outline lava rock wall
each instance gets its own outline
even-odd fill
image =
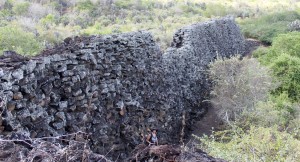
[[[244,40],[236,24],[229,18],[197,24],[181,29],[175,34],[172,46],[163,55],[149,32],[136,32],[107,36],[95,36],[84,38],[67,39],[57,48],[46,51],[37,57],[25,58],[13,53],[5,53],[0,59],[0,95],[2,100],[1,104],[0,133],[3,137],[10,136],[14,133],[20,136],[35,138],[49,136],[56,136],[81,131],[89,134],[89,145],[93,151],[115,158],[124,159],[129,151],[144,140],[147,129],[155,127],[159,130],[160,143],[177,143],[182,137],[182,129],[186,122],[197,118],[197,111],[202,112],[200,103],[207,92],[208,86],[205,71],[207,66],[217,55],[226,56],[242,52],[244,45]]]
[[[190,115],[190,118],[194,118],[200,115],[204,110],[200,108],[206,103],[201,103],[202,100],[208,99],[210,91],[210,82],[207,76],[207,68],[210,62],[219,57],[227,57],[238,54],[243,56],[245,53],[245,41],[243,36],[241,35],[239,27],[235,24],[234,19],[230,17],[196,24],[180,29],[174,34],[173,41],[170,48],[169,47],[162,57],[163,63],[164,82],[166,87],[165,89],[170,103],[175,103],[170,107],[179,107],[179,109],[184,110]]]

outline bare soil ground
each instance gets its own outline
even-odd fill
[[[197,148],[197,145],[201,144],[199,143],[201,142],[192,135],[194,135],[200,137],[201,137],[204,135],[210,136],[211,135],[213,131],[219,130],[220,124],[221,126],[221,122],[217,117],[217,115],[215,110],[212,106],[207,108],[206,113],[202,118],[193,125],[192,130],[193,130],[189,135],[185,142],[187,147],[193,148]]]

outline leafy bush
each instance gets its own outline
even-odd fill
[[[267,54],[269,50],[269,49],[270,48],[261,46],[259,47],[254,51],[253,51],[252,55],[254,56],[252,57],[258,58],[263,56]]]
[[[300,32],[292,32],[287,34],[282,34],[275,38],[272,47],[264,52],[260,49],[255,52],[255,56],[259,58],[260,62],[268,66],[272,69],[274,75],[282,84],[276,89],[275,94],[280,94],[286,92],[290,98],[296,101],[300,101],[300,43]]]
[[[133,1],[131,0],[117,0],[115,3],[115,5],[119,8],[128,9],[132,7],[133,5]]]
[[[273,61],[270,65],[271,69],[274,71],[274,74],[278,79],[281,82],[281,86],[276,89],[275,93],[279,94],[283,92],[287,92],[290,98],[294,100],[295,101],[300,101],[300,57],[296,57],[283,53],[273,60]]]
[[[76,7],[78,11],[79,10],[81,12],[89,13],[87,14],[90,15],[86,17],[90,19],[93,18],[98,17],[102,11],[98,10],[99,9],[95,6],[97,5],[95,4],[90,0],[83,0],[78,2]],[[92,24],[90,21],[89,24]],[[94,23],[94,20],[93,21]]]
[[[48,15],[41,19],[40,18],[40,23],[44,26],[47,28],[45,29],[50,28],[48,27],[55,24],[55,16],[51,14],[48,14]]]
[[[29,8],[30,4],[27,2],[21,2],[23,3],[19,3],[13,6],[13,12],[17,14],[18,15],[26,14]]]
[[[272,88],[276,88],[276,84],[272,83],[269,70],[263,67],[254,59],[246,59],[240,60],[238,56],[230,59],[218,60],[210,65],[210,74],[215,83],[213,87],[213,102],[216,107],[216,113],[228,122],[231,114],[235,122],[230,122],[225,130],[217,131],[210,136],[197,137],[201,142],[200,148],[209,153],[210,155],[230,161],[297,161],[300,155],[300,151],[299,147],[300,143],[300,124],[300,105],[292,102],[288,92],[282,91],[275,95],[267,95]],[[276,63],[278,69],[290,69],[286,67],[296,67],[292,62],[297,59],[290,59],[290,62],[281,58],[285,62],[279,67],[276,60],[268,64],[274,71],[280,71],[273,68],[271,65]],[[257,54],[259,58],[268,56],[273,49],[262,48]],[[290,74],[285,71],[284,74]],[[288,80],[289,83],[294,81]],[[285,65],[290,63],[293,65]],[[283,55],[274,58],[279,58]]]
[[[13,50],[21,54],[30,55],[37,54],[41,49],[41,44],[36,40],[34,35],[32,33],[28,33],[19,28],[18,28],[14,26],[7,26],[3,27],[0,27],[0,53],[1,53],[6,50]]]
[[[202,142],[201,149],[207,151],[210,155],[230,161],[294,161],[298,161],[300,156],[300,141],[296,139],[290,134],[286,132],[281,132],[277,130],[277,127],[272,127],[268,128],[251,126],[249,130],[245,132],[237,126],[225,132],[224,131],[222,136],[214,136],[221,133],[220,132],[216,132],[210,137],[205,136],[198,139]],[[225,138],[227,140],[222,140]]]
[[[280,34],[286,33],[290,31],[288,25],[292,22],[300,18],[300,16],[297,12],[293,11],[287,11],[289,12],[274,13],[257,18],[251,18],[243,20],[240,23],[242,31],[246,37],[254,38],[258,39],[263,42],[268,43],[272,43],[273,39],[274,38]]]
[[[270,127],[276,125],[283,129],[288,128],[292,128],[292,125],[288,125],[297,118],[297,114],[299,113],[299,109],[296,105],[291,102],[287,94],[285,93],[280,94],[282,95],[274,96],[270,96],[268,100],[263,102],[259,102],[255,104],[255,111],[244,111],[240,120],[235,123],[239,126],[246,129],[253,125],[265,127]]]
[[[283,34],[282,34],[275,38],[271,50],[272,48],[272,53],[278,56],[279,55],[282,53],[284,53],[288,54],[292,56],[300,57],[300,33],[298,32],[289,32],[291,33]]]
[[[216,3],[215,5],[214,3],[210,3],[206,5],[206,8],[204,12],[203,11],[203,15],[210,18],[211,17],[219,17],[227,15],[229,13],[228,9],[224,5]]]
[[[252,111],[255,109],[254,105],[259,101],[264,101],[267,97],[268,93],[273,86],[272,81],[269,70],[265,67],[261,66],[257,60],[253,58],[240,60],[241,59],[237,56],[227,59],[217,59],[214,63],[210,64],[210,77],[214,83],[212,93],[212,102],[216,108],[219,116],[225,121],[228,122],[233,121],[239,119],[244,111]]]
[[[201,8],[191,5],[183,5],[181,6],[180,6],[184,13],[201,14],[202,14],[203,10]],[[209,15],[208,11],[207,13],[210,17],[212,15]]]
[[[77,7],[78,10],[86,10],[90,11],[94,9],[95,9],[95,7],[93,3],[89,0],[84,0],[86,1],[82,1],[78,2]]]

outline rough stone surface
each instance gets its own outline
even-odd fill
[[[95,152],[109,156],[114,161],[116,157],[120,160],[125,159],[133,148],[144,140],[143,138],[148,128],[156,127],[159,133],[160,143],[177,143],[185,135],[181,133],[184,128],[189,126],[198,115],[202,113],[201,102],[210,88],[205,76],[205,71],[208,63],[218,56],[227,56],[238,53],[243,53],[244,40],[240,33],[238,26],[229,18],[196,24],[182,29],[175,33],[172,45],[163,55],[149,32],[137,32],[106,36],[78,37],[66,40],[56,48],[45,51],[39,56],[29,59],[18,55],[13,52],[6,52],[4,56],[0,56],[1,61],[0,68],[0,95],[4,102],[1,108],[1,124],[0,134],[8,135],[14,132],[21,132],[33,138],[58,135],[81,131],[89,134],[89,146]]]
[[[186,27],[177,31],[174,35],[173,41],[171,46],[162,57],[163,63],[164,82],[166,98],[171,109],[178,109],[178,115],[182,115],[183,111],[187,112],[186,118],[189,123],[187,126],[193,124],[194,120],[193,119],[198,117],[203,111],[203,103],[201,103],[210,92],[210,83],[206,76],[207,65],[212,61],[218,57],[228,57],[237,54],[245,55],[245,42],[244,38],[240,33],[240,29],[229,16],[228,18],[196,24]]]

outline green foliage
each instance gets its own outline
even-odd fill
[[[297,12],[293,11],[287,11],[289,12],[274,13],[257,18],[251,18],[243,20],[240,23],[242,31],[246,37],[254,38],[258,39],[263,42],[268,43],[272,43],[274,38],[280,34],[286,33],[289,31],[288,26],[289,24],[295,20],[300,18],[300,16]]]
[[[290,127],[290,123],[295,119],[297,119],[297,114],[299,111],[299,109],[297,105],[292,103],[288,97],[287,93],[283,93],[277,96],[270,96],[268,100],[263,102],[259,102],[255,104],[255,111],[244,111],[240,120],[235,123],[239,126],[246,129],[253,125],[265,127],[270,127],[276,125],[280,126],[280,128],[286,128]]]
[[[48,15],[40,20],[40,23],[47,28],[49,28],[50,25],[54,25],[56,20],[55,19],[54,15],[50,14],[48,14]]]
[[[201,149],[207,151],[210,155],[230,161],[298,161],[300,154],[299,146],[300,142],[300,107],[299,102],[300,86],[300,63],[299,50],[300,34],[296,32],[286,34],[282,34],[273,39],[273,44],[270,48],[262,47],[256,50],[253,55],[258,58],[260,62],[270,68],[274,77],[279,83],[273,84],[274,90],[266,100],[257,100],[259,93],[255,93],[254,100],[251,94],[246,91],[240,90],[244,85],[240,83],[246,80],[244,75],[239,75],[238,69],[246,70],[240,64],[225,62],[228,60],[217,62],[218,68],[214,69],[216,72],[213,82],[217,77],[217,83],[221,83],[222,86],[214,86],[214,92],[218,95],[211,101],[221,101],[218,106],[222,109],[217,108],[217,113],[224,111],[230,114],[230,110],[235,110],[235,113],[240,112],[234,122],[230,122],[227,129],[215,132],[211,137],[204,136],[198,139],[202,142]],[[234,107],[238,101],[243,101],[237,108]],[[247,103],[252,103],[251,109],[247,108]],[[246,94],[242,100],[238,96],[242,94]],[[253,84],[258,88],[262,86],[261,84]],[[255,72],[262,73],[252,67],[251,68]],[[241,82],[237,76],[243,78]],[[250,83],[254,81],[246,81],[246,83]],[[230,106],[232,99],[234,104]],[[265,73],[261,76],[267,76]],[[230,77],[231,80],[225,79]],[[223,73],[222,71],[230,71]],[[238,85],[236,89],[233,88]],[[255,67],[258,65],[252,65]],[[227,86],[233,84],[233,86]]]
[[[119,8],[128,9],[132,7],[133,5],[133,0],[117,0],[115,3],[115,5]]]
[[[85,0],[60,0],[56,1],[52,0],[2,0],[0,3],[0,27],[7,26],[12,24],[17,25],[25,31],[33,32],[36,40],[48,47],[56,43],[64,37],[81,34],[83,35],[98,34],[107,34],[143,30],[150,30],[164,51],[170,44],[174,31],[181,27],[211,18],[223,16],[230,14],[243,18],[249,17],[254,21],[257,21],[253,18],[275,11],[291,11],[299,8],[300,2],[296,2],[292,6],[288,0],[281,1],[267,0],[262,3],[257,0],[246,1],[234,0],[229,0],[225,1],[221,0],[178,0],[174,1],[170,0],[163,0],[159,1],[155,0]],[[295,18],[294,12],[286,12],[286,16],[276,16],[277,20],[271,19],[270,21],[276,22],[278,21],[282,22],[288,19],[291,20]],[[248,31],[256,30],[258,26],[253,25]],[[95,25],[99,22],[100,26]]]
[[[204,12],[203,11],[203,15],[205,15],[205,16],[210,18],[211,17],[216,17],[214,16],[219,17],[224,16],[228,14],[229,14],[229,12],[228,7],[227,9],[224,5],[220,4],[219,4],[210,3],[206,5],[206,8]]]
[[[22,15],[27,13],[30,3],[26,2],[22,2],[20,3],[16,3],[18,4],[14,5],[12,9],[15,14],[18,15]]]
[[[37,42],[33,34],[32,33],[28,33],[17,27],[13,26],[6,26],[4,27],[0,27],[0,53],[1,53],[6,50],[13,50],[21,54],[28,55],[32,55],[36,54],[41,50],[41,46],[40,43]]]
[[[0,10],[0,26],[6,26],[8,23],[7,18],[11,16],[12,15],[11,11],[7,10]]]
[[[259,47],[254,51],[253,51],[252,55],[254,56],[252,57],[259,58],[267,54],[269,50],[269,49],[270,48],[261,46]]]
[[[278,93],[287,92],[290,98],[296,101],[300,101],[300,57],[291,56],[291,55],[284,53],[280,55],[270,64],[271,69],[274,71],[274,74],[282,84],[281,85],[277,90],[276,93]]]
[[[282,34],[275,38],[272,47],[264,51],[261,49],[256,50],[255,55],[259,59],[262,64],[269,66],[272,70],[274,75],[282,84],[276,89],[275,94],[287,93],[289,97],[294,101],[300,101],[300,49],[300,33],[296,32],[290,32],[292,33]]]
[[[2,6],[0,4],[0,22],[1,22],[6,19],[11,19],[13,15],[12,9],[13,7],[13,1],[11,0],[5,0],[4,3],[2,2],[3,3]]]
[[[201,148],[209,153],[210,155],[230,161],[291,161],[295,161],[299,160],[300,154],[300,141],[296,139],[290,134],[286,132],[281,132],[277,130],[276,126],[268,128],[251,126],[248,131],[244,131],[238,127],[233,127],[232,129],[222,132],[216,132],[210,137],[205,136],[201,138],[199,138],[202,143]]]
[[[273,53],[279,54],[282,53],[286,53],[292,56],[295,56],[300,58],[300,33],[298,32],[291,32],[287,34],[282,34],[275,38],[273,43],[272,46]]]
[[[85,0],[83,1],[79,1],[79,3],[77,5],[77,9],[80,10],[84,10],[93,11],[91,10],[95,9],[95,7],[93,3],[89,0]]]
[[[160,4],[156,2],[158,1],[148,0],[144,0],[140,2],[142,3],[142,5],[147,9],[151,9],[155,7],[155,5]]]
[[[187,14],[187,13],[196,14],[201,14],[201,16],[203,12],[202,8],[198,7],[194,5],[182,5],[181,8],[183,11],[183,12]],[[214,14],[212,13],[207,13],[210,11],[206,11],[208,12],[204,12],[209,16],[207,17],[210,17]]]

